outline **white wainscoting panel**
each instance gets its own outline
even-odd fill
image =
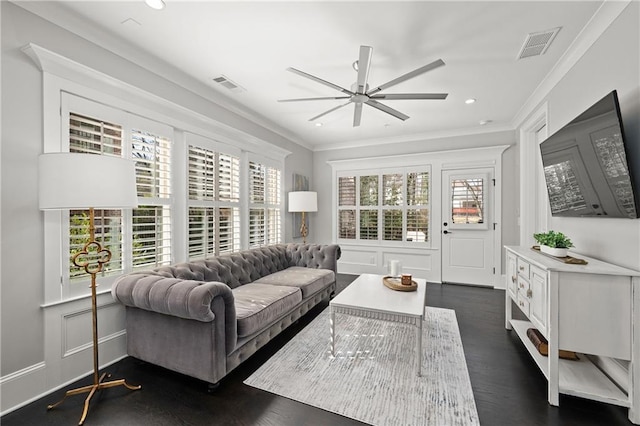
[[[401,263],[402,273],[409,273],[418,278],[426,279],[431,282],[441,282],[440,251],[435,249],[425,248],[406,248],[379,246],[347,245],[340,243],[342,254],[338,264],[338,273],[354,274],[371,273],[384,275],[388,274],[389,260],[397,260]]]
[[[69,387],[71,383],[93,372],[93,361],[91,299],[86,297],[48,305],[42,307],[44,313],[45,345],[44,361],[4,377],[0,378],[0,392],[2,396],[0,408],[0,416],[9,413],[56,390]],[[98,317],[99,364],[101,369],[127,356],[126,347],[125,308],[113,299],[110,292],[105,292],[97,296]]]

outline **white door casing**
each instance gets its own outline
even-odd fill
[[[494,168],[442,170],[442,181],[442,278],[443,282],[491,286],[495,285],[494,224]]]

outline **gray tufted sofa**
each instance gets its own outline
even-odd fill
[[[337,261],[342,253],[338,245],[280,244],[212,257],[203,260],[161,267],[149,271],[129,273],[118,278],[112,286],[113,297],[126,306],[127,351],[130,356],[215,384],[279,333],[335,291]]]

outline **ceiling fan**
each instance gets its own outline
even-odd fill
[[[445,100],[448,94],[444,93],[410,93],[380,94],[379,92],[446,64],[440,59],[398,77],[386,83],[369,90],[368,77],[373,48],[369,46],[360,46],[359,59],[354,64],[355,69],[357,64],[357,81],[352,85],[351,90],[342,87],[307,73],[291,67],[286,69],[289,71],[327,86],[344,93],[345,96],[288,99],[278,100],[278,102],[290,102],[324,100],[336,100],[347,99],[347,102],[326,111],[308,120],[313,121],[343,107],[353,103],[355,107],[353,123],[353,127],[360,126],[363,106],[365,104],[391,115],[403,121],[410,117],[378,101],[380,100]]]

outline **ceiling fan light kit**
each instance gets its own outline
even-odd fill
[[[351,86],[350,90],[302,71],[291,67],[286,70],[329,87],[343,93],[343,96],[287,99],[278,100],[278,102],[291,102],[325,100],[347,100],[345,102],[309,119],[309,121],[314,121],[330,113],[353,103],[354,107],[353,128],[361,124],[363,105],[367,105],[393,116],[403,121],[408,120],[409,116],[378,101],[379,100],[443,100],[447,98],[448,93],[406,93],[384,94],[378,93],[384,90],[444,65],[444,61],[440,59],[398,77],[373,89],[369,89],[368,79],[373,47],[360,45],[359,59],[351,65],[358,73],[356,82]]]

